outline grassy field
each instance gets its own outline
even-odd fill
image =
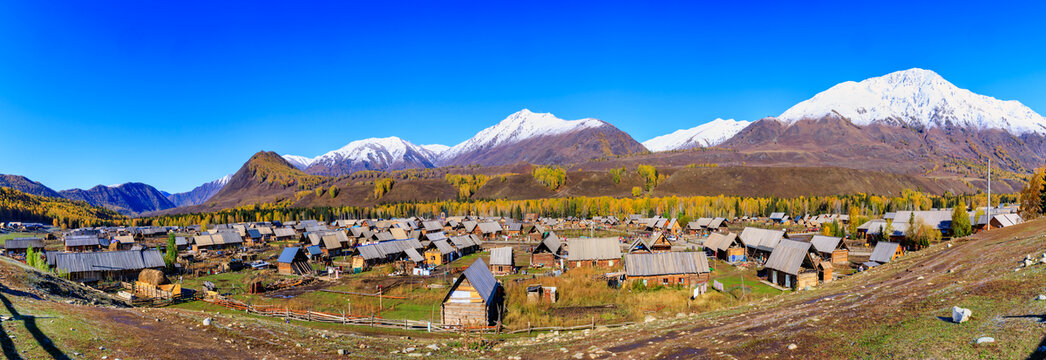
[[[7,239],[17,238],[32,237],[43,238],[46,234],[39,233],[19,232],[14,232],[10,233],[4,233],[0,234],[0,247],[4,244]]]

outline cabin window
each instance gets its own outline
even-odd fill
[[[662,281],[663,285],[667,285],[668,284],[668,280],[667,278],[663,278]]]

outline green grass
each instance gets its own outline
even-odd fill
[[[0,245],[3,245],[7,239],[30,237],[42,238],[46,235],[40,233],[18,232],[13,232],[11,233],[6,233],[0,234]]]
[[[783,292],[762,283],[758,279],[745,276],[744,279],[744,286],[752,290],[750,294],[761,295],[778,295]],[[712,279],[720,282],[724,285],[724,289],[728,291],[732,288],[742,286],[742,276],[738,275],[731,275],[729,276],[724,276]]]

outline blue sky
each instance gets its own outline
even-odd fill
[[[0,173],[24,175],[57,189],[141,181],[175,193],[235,171],[259,149],[314,157],[359,138],[396,135],[420,144],[437,143],[453,145],[523,107],[569,119],[593,117],[609,121],[640,141],[722,117],[749,120],[772,116],[834,84],[916,67],[932,69],[960,87],[997,98],[1018,100],[1040,113],[1046,113],[1046,32],[1041,24],[1045,3],[888,3],[812,2],[802,6],[781,2],[760,3],[634,2],[403,2],[393,1],[312,3],[213,2],[70,2],[0,1]]]

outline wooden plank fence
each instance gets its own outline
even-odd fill
[[[287,307],[264,305],[253,305],[226,299],[204,299],[203,301],[232,309],[265,316],[286,318],[307,321],[338,323],[350,325],[417,330],[432,332],[485,333],[500,333],[513,334],[525,332],[544,331],[572,331],[590,329],[601,327],[609,328],[626,326],[636,324],[632,322],[613,324],[598,324],[594,321],[589,324],[570,326],[530,327],[512,329],[499,326],[472,326],[448,325],[426,321],[410,320],[406,319],[400,320],[386,319],[375,316],[357,316],[343,313],[336,314],[306,310],[291,309]]]

